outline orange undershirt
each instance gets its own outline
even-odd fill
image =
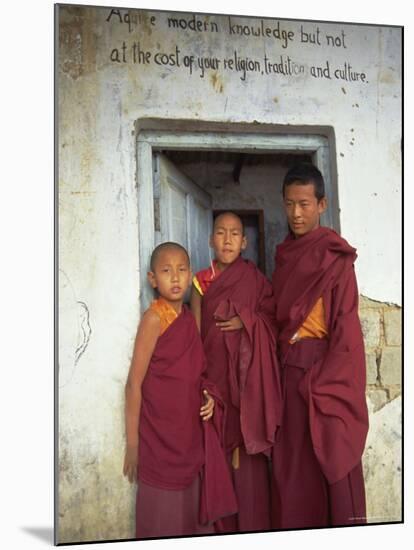
[[[159,316],[160,320],[160,325],[161,329],[160,334],[161,336],[165,331],[174,321],[178,317],[177,313],[172,306],[165,301],[162,297],[152,302],[149,309],[155,312]]]
[[[325,312],[322,297],[320,297],[315,304],[308,316],[305,320],[302,325],[294,336],[290,341],[291,344],[298,340],[304,338],[316,338],[320,339],[326,337],[328,333],[325,320]]]
[[[201,296],[203,296],[212,282],[220,275],[220,271],[217,266],[217,260],[213,260],[212,265],[205,269],[198,272],[193,278],[193,283],[195,287]]]

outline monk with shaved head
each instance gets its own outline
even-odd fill
[[[224,406],[214,387],[205,377],[205,358],[201,340],[194,317],[183,301],[192,277],[188,253],[180,244],[169,242],[157,246],[151,257],[148,281],[158,296],[143,315],[138,328],[125,393],[126,450],[123,470],[130,482],[138,482],[136,502],[136,537],[140,539],[159,537],[204,534],[215,532],[214,522],[218,519],[236,513],[237,504],[221,441]]]
[[[238,503],[238,513],[216,523],[216,531],[223,532],[263,531],[271,528],[271,508],[269,468],[269,456],[280,420],[281,408],[281,394],[275,346],[274,303],[271,284],[253,262],[242,258],[241,254],[247,245],[242,220],[234,212],[226,212],[216,216],[210,242],[215,257],[209,267],[197,273],[193,279],[191,298],[191,307],[199,326],[207,361],[206,374],[217,387],[226,405],[226,416],[224,430],[224,442]]]

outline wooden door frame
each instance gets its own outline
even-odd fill
[[[192,121],[176,121],[143,119],[136,122],[135,131],[137,150],[137,166],[136,173],[138,208],[138,225],[140,297],[140,304],[147,303],[149,295],[146,280],[146,274],[149,268],[149,261],[154,245],[154,200],[153,177],[153,151],[174,150],[209,150],[246,153],[246,154],[304,152],[311,154],[314,163],[323,173],[326,184],[326,193],[330,207],[322,217],[322,223],[339,231],[339,211],[336,181],[335,145],[332,127],[299,127],[293,128],[274,125],[246,124],[233,123],[229,124]]]

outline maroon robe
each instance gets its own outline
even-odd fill
[[[203,348],[194,317],[187,307],[183,306],[182,312],[158,339],[142,387],[142,401],[139,428],[139,453],[137,511],[137,537],[175,536],[211,532],[211,528],[203,530],[201,525],[210,525],[219,518],[237,512],[237,505],[222,445],[225,409],[219,395],[212,384],[202,376],[206,366]],[[203,422],[200,417],[200,408],[203,401],[202,392],[205,387],[216,400],[213,420]],[[166,508],[161,501],[164,497],[174,509],[166,509],[166,517],[159,517],[158,511]],[[188,504],[183,513],[177,509],[182,500]],[[140,497],[140,483],[145,489],[146,500]],[[197,519],[197,523],[190,522],[183,515],[190,515]],[[195,481],[201,476],[201,488]],[[176,521],[171,523],[171,519],[176,514]],[[144,523],[140,515],[146,518]],[[151,515],[146,508],[151,508]]]
[[[364,344],[358,313],[358,293],[354,271],[355,249],[331,229],[320,227],[298,239],[290,235],[277,247],[273,280],[278,331],[278,345],[280,361],[283,371],[285,405],[282,425],[277,443],[274,448],[274,468],[280,501],[279,527],[302,527],[365,522],[365,497],[360,463],[368,429],[368,416],[365,395],[366,378]],[[323,299],[328,339],[303,339],[293,344],[289,343],[320,297]],[[335,495],[342,494],[342,486],[337,483],[349,486],[354,505],[353,509],[342,513],[335,509]]]
[[[227,531],[249,531],[270,529],[268,461],[263,453],[270,453],[281,417],[281,390],[275,348],[274,306],[271,284],[251,261],[239,258],[211,283],[202,300],[201,319],[201,333],[208,364],[207,371],[208,378],[215,383],[227,406],[227,415],[225,429],[225,445],[230,461],[231,453],[236,447],[240,447],[240,468],[233,472],[239,510],[238,518],[224,522],[217,528]],[[236,331],[221,331],[216,325],[217,320],[225,320],[237,315],[241,318],[244,328]]]

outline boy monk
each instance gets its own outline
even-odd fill
[[[291,528],[347,525],[366,522],[365,491],[361,463],[368,427],[368,417],[365,396],[366,379],[364,345],[358,314],[358,292],[354,269],[356,250],[334,231],[319,225],[319,218],[327,206],[323,178],[319,170],[311,164],[299,164],[286,174],[283,184],[284,205],[290,231],[284,242],[276,248],[275,267],[273,278],[278,334],[278,350],[284,396],[284,409],[282,423],[273,452],[273,467],[279,499],[277,528]]]
[[[281,394],[275,347],[274,320],[274,306],[271,284],[251,261],[243,259],[240,255],[247,243],[241,219],[233,213],[227,212],[216,217],[210,242],[216,256],[210,267],[197,273],[193,280],[191,306],[200,329],[207,360],[207,374],[210,380],[215,383],[227,406],[225,429],[225,446],[232,471],[239,511],[237,516],[226,518],[215,525],[218,532],[259,531],[270,529],[270,484],[268,460],[264,453],[269,453],[273,445],[281,411]]]
[[[126,386],[126,403],[125,412],[127,444],[124,463],[124,473],[131,482],[139,480],[136,503],[136,538],[202,534],[215,532],[212,524],[216,519],[236,511],[237,507],[224,453],[220,448],[219,438],[223,412],[215,406],[215,433],[211,421],[202,423],[212,417],[214,402],[206,388],[214,395],[214,389],[202,378],[205,362],[201,339],[193,315],[183,303],[185,293],[191,283],[191,272],[188,254],[182,246],[169,242],[156,247],[151,258],[151,270],[148,274],[149,282],[159,295],[142,317],[137,333],[131,365]],[[202,390],[207,401],[202,406]]]

